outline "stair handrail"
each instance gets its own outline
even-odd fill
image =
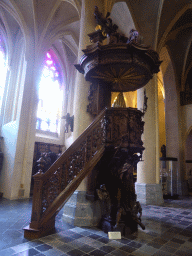
[[[104,147],[102,147],[93,158],[89,161],[87,165],[73,180],[58,196],[53,202],[43,216],[41,220],[40,225],[41,226],[48,221],[48,219],[54,215],[56,209],[59,211],[64,205],[72,194],[78,187],[82,181],[86,176],[93,168],[100,159],[104,152]]]
[[[87,128],[75,141],[53,164],[44,174],[41,170],[36,174],[34,176],[34,191],[33,198],[32,213],[30,227],[31,228],[37,229],[45,223],[48,219],[52,217],[57,210],[59,210],[66,201],[75,190],[86,175],[93,166],[93,162],[92,164],[90,160],[94,158],[94,165],[98,161],[102,154],[104,150],[105,142],[105,118],[106,109],[104,109]],[[70,158],[74,156],[76,157],[77,163],[77,169],[75,166],[73,170],[77,170],[79,164],[79,171],[72,174],[72,180],[69,179],[71,166],[69,165],[73,162],[73,158],[69,164]],[[99,138],[94,142],[92,141],[94,136]],[[45,192],[50,192],[50,197],[49,199]],[[52,188],[52,183],[55,183],[55,188]],[[64,165],[68,166],[66,171]],[[44,199],[47,196],[48,200]],[[78,163],[78,159],[81,161]],[[95,144],[93,148],[93,143]],[[78,173],[81,171],[81,174]],[[79,159],[82,157],[83,159]]]
[[[106,113],[107,108],[105,108],[94,120],[79,136],[72,144],[69,148],[64,151],[61,155],[50,167],[41,177],[41,179],[45,179],[48,176],[55,170],[55,166],[59,166],[59,165],[62,161],[63,156],[67,155],[66,154],[70,155],[74,150],[75,146],[80,144],[84,139],[87,134],[96,126],[101,119]],[[34,177],[36,175],[35,173]]]

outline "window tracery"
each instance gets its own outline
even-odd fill
[[[63,87],[61,69],[58,59],[53,50],[52,49],[47,52],[46,57],[44,61],[44,65],[42,70],[42,74],[40,79],[38,91],[39,99],[37,114],[36,129],[56,133],[58,134],[60,131],[60,121],[62,108],[63,96]]]

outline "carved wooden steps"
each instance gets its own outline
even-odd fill
[[[95,166],[102,156],[105,148],[105,127],[104,123],[105,119],[105,109],[82,134],[77,139],[61,156],[49,169],[46,173],[40,171],[34,176],[34,183],[33,200],[31,222],[28,227],[24,227],[24,237],[31,239],[37,238],[53,232],[55,228],[55,217],[58,212],[77,188],[86,176]]]
[[[95,119],[92,123],[77,139],[55,162],[46,173],[40,171],[34,175],[34,183],[33,200],[31,222],[28,227],[24,228],[24,238],[37,238],[48,234],[54,231],[55,227],[55,217],[58,212],[77,188],[81,182],[100,160],[104,153],[106,146],[118,147],[119,145],[123,148],[127,148],[133,152],[142,154],[144,148],[141,138],[144,122],[140,120],[144,113],[136,109],[130,108],[111,108],[107,109],[104,109]]]

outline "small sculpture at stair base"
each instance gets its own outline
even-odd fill
[[[108,217],[110,216],[111,206],[111,202],[109,193],[106,188],[105,184],[101,184],[103,185],[100,185],[100,188],[96,190],[98,196],[102,203],[102,215]]]

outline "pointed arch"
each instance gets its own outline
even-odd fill
[[[78,13],[79,17],[80,20],[81,14],[81,2],[77,0],[62,0],[60,1],[65,1],[71,3],[76,9]]]
[[[38,92],[39,100],[37,112],[37,129],[39,130],[51,132],[56,134],[60,134],[60,121],[62,113],[63,95],[63,76],[61,66],[55,50],[51,47],[46,54],[42,71],[41,78],[40,77]]]
[[[32,44],[30,34],[30,32],[26,22],[20,10],[14,0],[9,0],[11,4],[10,6],[5,4],[4,2],[0,2],[0,6],[6,10],[15,20],[18,24],[23,34],[24,40],[25,44],[24,42],[25,51],[26,53],[30,53],[31,52],[31,48],[30,50]],[[8,27],[7,23],[4,24],[6,24],[6,28],[8,35],[9,38],[11,38],[11,32]],[[26,58],[28,57],[26,54]],[[12,6],[13,8],[10,7]]]
[[[183,9],[178,12],[170,23],[167,27],[162,37],[161,37],[157,47],[157,52],[159,53],[165,44],[167,37],[169,34],[171,30],[176,23],[179,19],[188,9],[192,9],[192,4],[187,4],[189,5],[186,5]]]

